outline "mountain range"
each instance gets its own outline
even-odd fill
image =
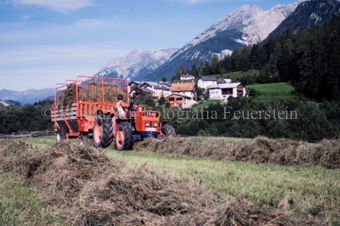
[[[204,62],[210,60],[214,54],[218,55],[222,58],[225,54],[230,54],[235,49],[241,47],[244,45],[254,44],[263,40],[289,15],[293,12],[298,5],[298,2],[287,5],[277,5],[267,11],[262,10],[258,5],[246,5],[239,8],[233,12],[223,17],[185,45],[170,58],[168,62],[167,62],[142,79],[157,80],[159,75],[165,76],[167,79],[171,79],[175,74],[179,66],[182,65],[186,67],[190,67],[194,64],[198,65],[201,58]]]
[[[335,0],[302,0],[286,5],[277,5],[266,11],[255,5],[245,5],[224,16],[200,34],[195,37],[181,48],[172,48],[160,50],[155,52],[136,48],[126,56],[107,59],[95,75],[99,76],[115,78],[125,78],[130,81],[135,80],[146,80],[157,81],[164,77],[170,80],[176,73],[180,65],[190,67],[194,64],[198,64],[200,60],[209,61],[214,54],[220,57],[231,54],[234,49],[251,44],[258,43],[270,36],[279,34],[286,29],[296,31],[299,27],[307,29],[323,22],[329,19],[334,15],[340,13],[340,2]],[[53,96],[53,89],[35,90],[30,90],[21,92],[5,90],[0,90],[0,100],[14,100],[23,103],[30,103]]]
[[[340,2],[335,0],[313,0],[309,1],[303,2],[299,4],[295,11],[288,16],[269,36],[274,35],[274,36],[278,35],[283,31],[287,29],[292,30],[290,31],[295,31],[299,28],[307,29],[319,24],[330,19],[335,15],[340,13]]]
[[[125,57],[119,57],[111,58],[107,59],[95,76],[101,76],[113,78],[123,78],[129,80],[138,80],[153,71],[161,65],[168,61],[171,55],[173,55],[179,48],[174,48],[164,49],[154,52],[148,51],[137,48],[132,51]]]

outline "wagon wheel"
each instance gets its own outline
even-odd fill
[[[57,137],[56,138],[57,142],[61,142],[59,141],[66,139],[66,133],[65,129],[61,128],[57,130]]]

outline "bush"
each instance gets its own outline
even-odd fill
[[[143,104],[147,105],[151,107],[154,107],[155,106],[155,102],[151,95],[145,92],[142,92],[140,96],[136,98],[134,104],[137,105],[143,105]]]

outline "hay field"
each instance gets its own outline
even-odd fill
[[[253,140],[237,140],[225,138],[177,138],[166,140],[160,140],[148,139],[143,142],[134,144],[136,151],[118,152],[113,150],[108,153],[120,157],[130,165],[135,166],[146,162],[149,169],[156,172],[164,172],[172,175],[191,178],[201,182],[210,188],[220,191],[227,195],[235,197],[240,196],[244,197],[255,203],[261,203],[272,208],[280,207],[298,213],[302,213],[326,217],[335,225],[340,225],[340,179],[339,162],[340,148],[339,141],[329,141],[325,140],[317,144],[304,143],[282,139],[274,140],[263,137],[259,137]]]
[[[41,142],[52,143],[53,139],[45,138],[39,141],[33,139],[27,140],[33,146],[41,146],[37,148],[31,148],[26,145],[12,141],[0,141],[0,162],[1,170],[22,175],[24,184],[37,189],[41,192],[40,199],[44,202],[56,207],[56,213],[67,222],[72,222],[78,225],[94,225],[98,223],[107,224],[108,222],[127,225],[198,225],[280,225],[329,225],[329,221],[335,224],[339,221],[337,213],[339,205],[339,186],[340,171],[318,167],[285,166],[234,161],[218,160],[174,154],[131,151],[120,152],[108,149],[104,151],[86,146],[80,146],[72,142],[64,142],[57,144],[36,145]]]

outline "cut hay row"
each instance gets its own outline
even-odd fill
[[[95,82],[91,82],[85,85],[78,86],[78,100],[92,102],[101,102],[114,103],[118,101],[118,95],[123,95],[124,101],[127,102],[127,92],[120,86],[115,84],[107,83]],[[68,107],[72,105],[72,104],[76,102],[76,85],[72,84],[73,85],[68,85],[66,90],[61,93],[57,101],[57,107]]]
[[[264,137],[258,137],[253,140],[236,141],[226,138],[205,138],[201,137],[187,138],[177,138],[159,140],[150,138],[135,144],[134,149],[139,151],[165,153],[181,154],[190,156],[205,157],[220,160],[224,160],[241,161],[257,163],[266,163],[282,165],[297,166],[318,166],[330,169],[340,169],[340,140],[324,140],[317,144],[303,143],[296,141],[285,139],[271,139]]]
[[[108,157],[104,151],[85,146],[77,145],[69,141],[61,142],[44,148],[34,149],[21,142],[17,142],[10,140],[0,140],[0,167],[1,171],[17,173],[22,176],[22,183],[40,190],[43,194],[40,199],[55,206],[59,213],[66,221],[71,222],[75,225],[312,225],[328,225],[327,221],[310,216],[294,215],[293,213],[277,209],[270,209],[260,204],[254,204],[242,198],[231,198],[207,189],[201,184],[184,179],[150,172],[144,168],[142,163],[140,169],[130,169],[125,163]]]

